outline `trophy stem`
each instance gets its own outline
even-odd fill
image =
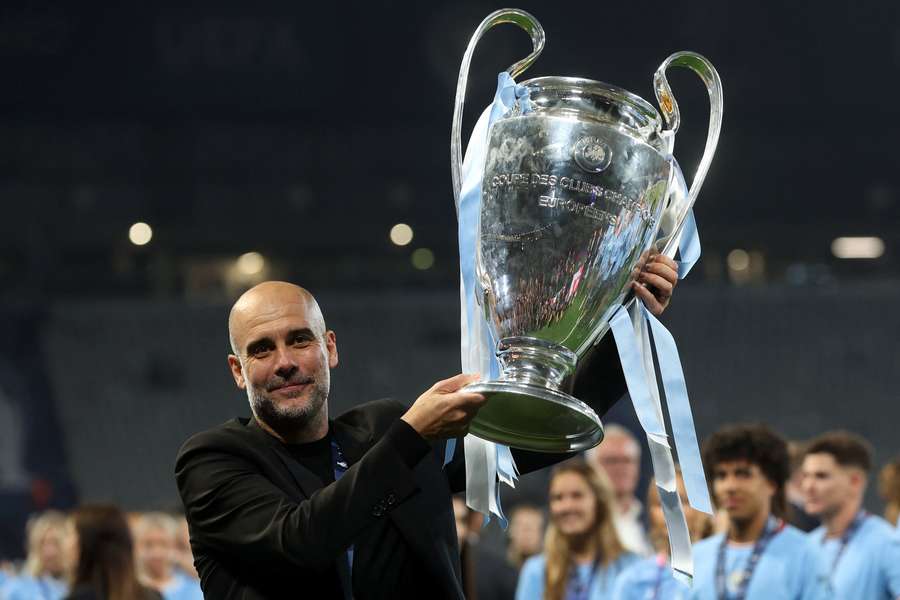
[[[502,339],[499,343],[497,356],[502,369],[501,379],[505,381],[544,387],[560,391],[564,380],[574,372],[577,362],[577,354],[564,346],[533,337],[516,336]]]

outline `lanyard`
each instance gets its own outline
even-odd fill
[[[335,481],[338,481],[344,474],[348,470],[349,466],[345,458],[339,445],[332,435],[330,442]],[[350,545],[346,552],[349,569],[352,574],[352,570],[354,553],[354,545]]]
[[[833,561],[830,572],[830,578],[834,576],[840,560],[851,539],[856,533],[864,522],[868,515],[866,511],[860,510],[855,517],[841,538],[839,549]],[[823,536],[822,544],[826,538]]]
[[[574,584],[571,588],[566,600],[588,600],[590,595],[590,591],[599,567],[599,557],[592,562],[590,573],[586,583],[581,581],[579,576],[577,566],[572,572],[572,579],[574,579]]]
[[[751,555],[748,561],[745,573],[741,580],[734,600],[744,600],[750,581],[760,559],[771,539],[785,527],[785,523],[770,516],[762,534],[755,544]],[[725,569],[727,538],[727,533],[723,538],[718,550],[716,566],[716,577],[717,599],[722,600],[727,600],[727,591]]]
[[[332,462],[334,466],[334,477],[335,481],[339,480],[348,469],[349,466],[345,459],[341,449],[336,440],[332,437],[330,442],[331,448]]]

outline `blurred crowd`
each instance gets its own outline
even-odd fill
[[[113,505],[84,505],[67,514],[52,510],[33,516],[27,524],[27,554],[23,564],[4,562],[0,571],[0,600],[159,600],[202,600],[203,596],[194,566],[190,547],[187,520],[182,516],[162,512],[126,513]]]
[[[462,496],[454,498],[466,596],[470,600],[631,600],[663,600],[731,598],[768,599],[774,598],[870,600],[900,596],[900,458],[888,463],[878,474],[878,489],[885,503],[884,517],[867,512],[862,503],[873,465],[870,444],[850,432],[829,432],[807,442],[788,441],[762,424],[738,424],[717,431],[703,443],[704,468],[716,511],[712,516],[691,508],[679,473],[678,489],[692,543],[694,577],[690,586],[671,569],[668,532],[657,486],[651,481],[645,498],[638,498],[642,445],[628,429],[608,424],[603,443],[582,456],[556,466],[550,478],[547,507],[520,504],[509,509],[506,553],[499,554],[479,541],[482,516],[468,509]]]
[[[604,443],[581,456],[556,466],[550,478],[547,507],[520,503],[509,510],[505,553],[479,544],[482,516],[468,509],[462,496],[454,498],[465,592],[468,600],[547,600],[769,598],[769,587],[790,598],[896,598],[900,592],[900,458],[888,463],[878,474],[878,489],[886,505],[883,517],[866,512],[862,505],[872,465],[872,453],[866,441],[848,432],[830,432],[805,443],[787,441],[764,424],[728,425],[703,443],[704,468],[717,512],[713,516],[691,509],[679,474],[678,489],[693,546],[694,578],[690,588],[671,569],[669,541],[660,494],[652,481],[645,499],[638,498],[642,445],[628,429],[608,424]],[[33,516],[27,524],[27,557],[21,565],[3,561],[0,571],[0,600],[150,600],[190,600],[203,598],[191,554],[187,521],[183,516],[160,512],[128,513],[109,505],[84,505],[66,514],[52,510]]]

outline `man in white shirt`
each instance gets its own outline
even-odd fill
[[[828,584],[835,598],[857,598],[869,600],[892,600],[900,598],[900,535],[893,526],[880,517],[867,513],[861,506],[872,464],[871,451],[868,442],[853,434],[839,431],[824,434],[813,440],[807,447],[803,463],[803,488],[806,512],[820,519],[823,525],[809,533],[820,553],[820,578]]]
[[[594,469],[603,472],[611,482],[617,503],[618,512],[614,517],[614,522],[621,541],[628,550],[644,556],[650,556],[653,552],[644,520],[644,506],[635,494],[640,473],[641,447],[637,439],[627,428],[614,424],[608,424],[605,428],[605,435],[602,443],[588,451],[587,459]]]

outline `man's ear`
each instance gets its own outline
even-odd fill
[[[335,368],[338,364],[339,361],[336,343],[336,337],[333,331],[330,330],[325,332],[325,337],[329,368]]]
[[[867,485],[867,476],[865,472],[858,468],[848,468],[848,474],[849,480],[853,490],[861,494],[863,494]]]
[[[232,354],[228,356],[228,362],[231,373],[238,388],[243,390],[246,389],[246,383],[240,359]]]

